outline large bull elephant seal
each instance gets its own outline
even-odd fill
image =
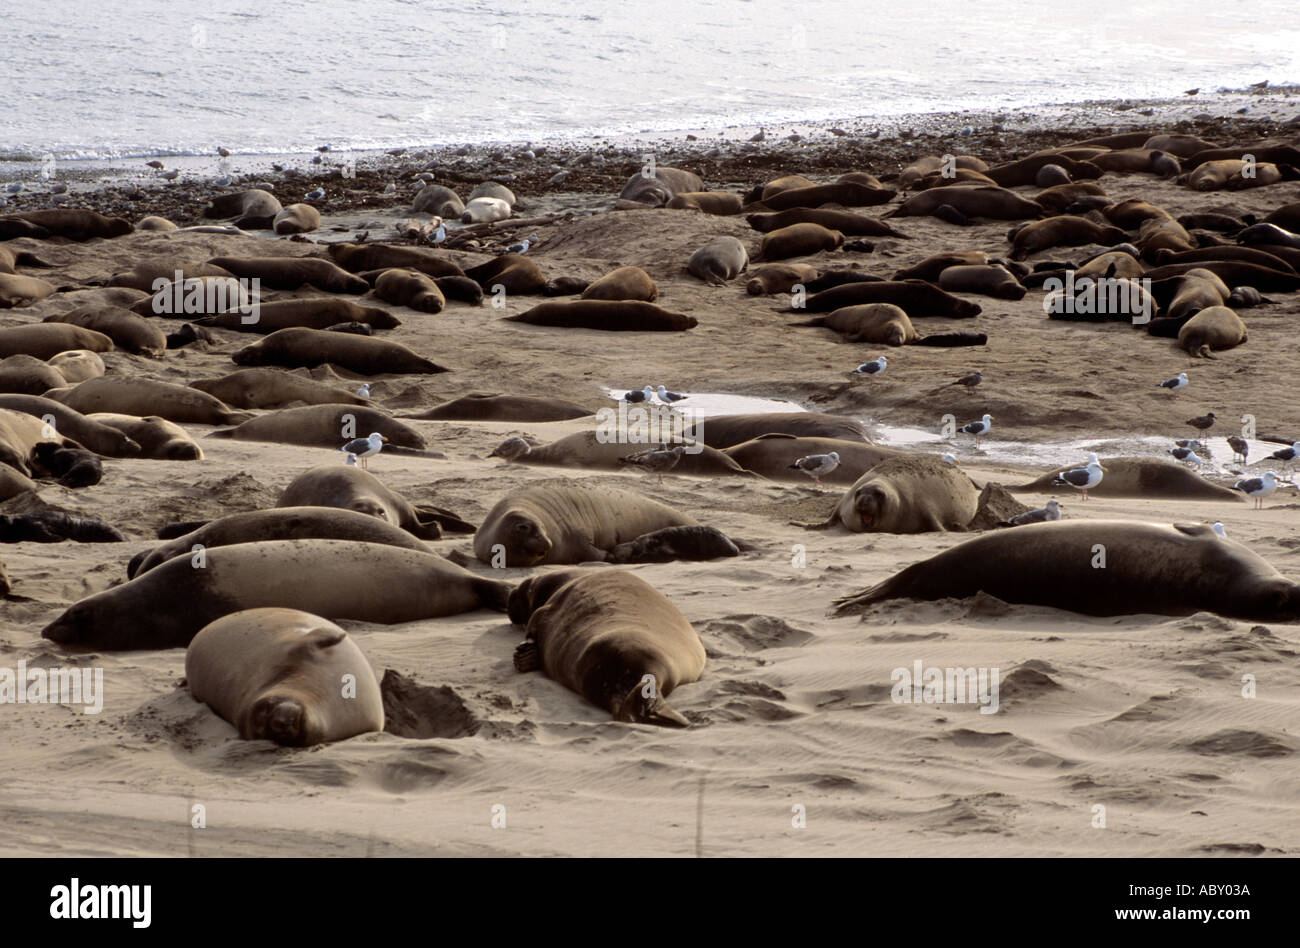
[[[286,746],[300,747],[341,740],[363,733],[383,731],[384,717],[380,687],[363,652],[344,630],[321,617],[290,608],[255,608],[226,616],[204,627],[191,642],[186,652],[185,673],[190,694],[235,727],[244,740],[267,739]]]
[[[698,525],[698,521],[661,503],[632,492],[590,482],[556,480],[513,490],[495,504],[474,536],[473,552],[480,561],[497,566],[528,567],[546,564],[568,564],[605,560],[608,552],[620,544],[665,527]]]
[[[325,465],[308,470],[294,479],[283,492],[277,505],[282,508],[297,507],[335,507],[373,516],[392,524],[423,540],[436,540],[442,536],[442,527],[458,532],[473,532],[475,527],[443,509],[426,505],[416,506],[385,485],[369,471],[341,465]]]
[[[569,570],[528,579],[510,596],[509,613],[513,622],[526,625],[525,641],[515,651],[514,665],[521,672],[540,670],[596,706],[608,710],[617,721],[687,728],[690,722],[664,700],[677,686],[698,680],[706,662],[706,651],[693,627],[667,597],[632,573],[619,570],[603,570],[587,573]]]
[[[504,610],[511,587],[506,583],[477,576],[438,556],[381,544],[312,539],[255,542],[204,550],[200,567],[193,557],[177,557],[124,584],[78,601],[41,631],[43,637],[65,645],[91,649],[127,650],[184,647],[209,622],[244,609],[275,606],[299,609],[328,618],[394,624],[458,614],[483,608]]]
[[[841,498],[827,525],[839,524],[854,532],[912,533],[965,530],[977,511],[979,492],[968,476],[953,465],[936,458],[920,456],[901,456],[883,460],[864,474]]]
[[[1243,497],[1238,493],[1210,482],[1179,464],[1152,458],[1106,458],[1101,461],[1107,472],[1101,483],[1089,489],[1093,495],[1101,497],[1153,497],[1176,500],[1223,500],[1240,501]],[[1080,466],[1076,463],[1057,468],[1029,483],[1006,488],[1013,492],[1059,493],[1064,491],[1073,492],[1054,483],[1061,473]]]
[[[1300,586],[1284,577],[1246,546],[1219,536],[1207,525],[1161,524],[1088,519],[1033,524],[1006,531],[994,531],[915,564],[863,592],[835,600],[836,613],[859,612],[873,603],[896,598],[927,600],[970,597],[981,591],[1006,602],[1050,606],[1089,615],[1108,616],[1146,613],[1179,616],[1203,610],[1245,620],[1291,622],[1300,620]]]
[[[668,167],[657,167],[651,176],[639,172],[630,179],[620,193],[619,200],[636,202],[652,206],[663,207],[679,193],[693,193],[705,190],[702,179],[696,174],[679,169]]]

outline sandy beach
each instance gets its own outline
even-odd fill
[[[408,678],[405,733],[374,733],[300,750],[244,739],[184,688],[184,649],[71,652],[39,636],[71,604],[126,580],[126,564],[167,525],[271,507],[299,472],[341,460],[335,448],[207,438],[218,426],[183,424],[205,453],[200,462],[105,458],[102,482],[76,491],[42,479],[39,491],[0,503],[0,515],[50,505],[113,524],[128,542],[0,544],[13,595],[0,603],[0,666],[103,668],[103,711],[48,704],[3,707],[0,852],[6,855],[277,856],[1294,856],[1299,853],[1300,623],[1257,623],[1213,615],[1093,617],[992,599],[886,602],[859,616],[831,617],[829,604],[968,539],[970,533],[864,534],[798,528],[828,516],[844,488],[807,482],[563,469],[514,464],[488,455],[509,436],[544,444],[593,426],[590,418],[559,422],[408,421],[443,458],[380,453],[368,469],[414,503],[435,504],[477,524],[507,490],[560,476],[638,491],[746,543],[739,558],[626,566],[666,595],[697,630],[709,658],[701,678],[671,695],[692,726],[681,731],[622,723],[554,681],[511,665],[523,629],[491,610],[393,625],[340,620],[378,674]],[[594,280],[618,266],[641,266],[659,286],[658,306],[699,320],[689,332],[613,333],[502,322],[543,300],[511,293],[501,308],[450,301],[440,314],[422,313],[365,296],[353,300],[392,311],[402,325],[380,333],[451,369],[442,374],[365,376],[330,366],[297,373],[370,389],[373,408],[408,415],[472,392],[536,395],[613,409],[610,394],[660,384],[689,396],[746,396],[859,419],[886,445],[955,458],[976,483],[1019,484],[1087,455],[1165,457],[1192,417],[1215,412],[1201,475],[1220,486],[1262,473],[1275,444],[1257,438],[1243,467],[1223,441],[1252,416],[1259,436],[1300,437],[1298,295],[1269,291],[1270,304],[1241,311],[1249,341],[1204,360],[1126,323],[1067,323],[1046,319],[1039,288],[1017,301],[960,293],[983,309],[975,319],[917,318],[920,332],[983,331],[987,345],[953,349],[847,343],[826,328],[795,328],[784,296],[748,296],[744,277],[714,288],[684,271],[689,255],[717,236],[737,237],[755,255],[761,236],[740,217],[658,208],[611,210],[645,152],[736,195],[787,173],[826,183],[851,170],[887,176],[923,154],[970,153],[993,165],[1095,135],[1149,128],[1229,144],[1272,137],[1296,144],[1295,97],[1279,92],[1247,116],[1235,115],[1237,98],[1156,108],[1099,106],[1025,122],[963,119],[876,134],[849,123],[751,144],[743,134],[560,148],[520,158],[525,145],[364,157],[341,178],[340,158],[244,172],[231,191],[271,183],[286,205],[318,186],[328,189],[320,229],[300,237],[147,231],[81,243],[20,237],[0,245],[40,255],[50,269],[19,269],[65,289],[27,307],[0,310],[0,328],[31,325],[94,300],[108,277],[149,259],[322,255],[330,241],[398,242],[393,223],[409,217],[416,173],[467,194],[482,179],[505,180],[521,201],[515,216],[540,222],[460,239],[439,254],[467,269],[535,232],[528,254],[547,276]],[[1017,497],[1030,507],[1057,496],[1069,518],[1224,525],[1228,536],[1300,582],[1300,499],[1290,483],[1263,502],[1091,497],[1085,504],[1072,488]],[[981,250],[1005,258],[1011,221],[981,219],[961,228],[934,217],[890,217],[906,238],[871,237],[872,252],[836,250],[787,261],[889,276],[941,251]],[[72,207],[194,226],[215,189],[198,172],[164,186],[141,170],[74,174]],[[1300,181],[1204,194],[1146,173],[1110,173],[1097,181],[1114,202],[1139,197],[1169,212],[1263,216],[1300,199]],[[999,709],[892,701],[892,670],[916,664],[998,669]],[[233,372],[232,353],[257,337],[216,329],[218,343],[171,350],[161,359],[105,351],[108,374],[184,384]],[[939,437],[944,415],[963,423],[993,415],[989,438]],[[1099,246],[1046,249],[1025,261],[1087,259]],[[554,568],[494,570],[475,560],[471,570],[513,583]],[[35,186],[10,198],[4,213],[49,206]],[[884,354],[890,363],[880,378],[852,378],[853,367]],[[429,544],[442,555],[470,552],[470,537],[451,535]],[[948,383],[978,368],[985,380],[972,392]],[[1176,395],[1156,385],[1182,371],[1192,382]],[[266,301],[320,295],[306,289],[266,292]],[[908,195],[855,212],[880,218]],[[206,829],[191,829],[193,805],[205,807]]]

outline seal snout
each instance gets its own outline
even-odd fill
[[[297,745],[303,743],[305,710],[303,704],[295,699],[283,697],[265,697],[254,707],[252,717],[252,733],[249,739],[268,739],[284,745]]]

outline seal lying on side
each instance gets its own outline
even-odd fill
[[[621,564],[630,563],[667,562],[678,560],[706,560],[723,557],[739,556],[741,550],[735,543],[715,528],[706,526],[667,527],[645,534],[631,541],[617,545],[608,553],[608,562]]]
[[[840,463],[833,471],[819,476],[823,483],[851,485],[867,471],[886,459],[906,455],[903,451],[848,440],[818,437],[797,437],[792,435],[769,433],[725,449],[724,453],[745,468],[773,480],[807,482],[807,475],[795,468],[794,462],[809,455],[822,455],[834,452],[838,455]]]
[[[310,613],[284,608],[257,608],[234,613],[203,627],[188,646],[185,662],[186,683],[192,696],[236,728],[244,740],[267,739],[286,746],[301,747],[346,739],[359,734],[382,731],[384,723],[382,694],[374,673],[358,645],[339,626]],[[351,691],[343,686],[350,680]]]
[[[558,480],[512,490],[495,504],[476,533],[473,546],[475,556],[484,563],[514,567],[604,561],[608,552],[618,545],[664,527],[698,525],[698,520],[636,493],[583,481],[573,482]]]
[[[369,400],[348,390],[276,368],[263,367],[239,370],[217,379],[201,379],[190,382],[188,387],[204,392],[235,408],[248,409],[280,408],[294,403],[352,405],[367,405]]]
[[[1212,306],[1200,311],[1181,327],[1178,337],[1178,345],[1192,356],[1214,358],[1213,351],[1229,349],[1246,342],[1248,337],[1245,325],[1233,310],[1225,306]]]
[[[280,508],[299,507],[335,507],[369,515],[397,526],[422,540],[436,540],[442,536],[442,526],[455,532],[474,532],[475,526],[464,521],[449,511],[428,505],[414,505],[384,484],[370,472],[359,468],[340,465],[324,465],[306,471],[297,477],[286,487],[277,504]]]
[[[621,462],[629,455],[653,446],[648,443],[628,443],[612,439],[602,440],[599,432],[587,431],[569,435],[547,445],[531,447],[520,438],[507,439],[489,455],[524,464],[534,464],[593,469],[620,470]],[[672,470],[672,474],[692,476],[736,476],[755,477],[754,473],[745,469],[715,448],[700,445],[701,451],[683,453]]]
[[[651,303],[638,301],[577,300],[577,301],[543,303],[521,314],[503,318],[503,320],[542,326],[595,329],[609,331],[684,331],[695,327],[698,323],[695,317],[671,312]]]
[[[69,389],[54,390],[46,396],[84,414],[101,413],[115,413],[139,416],[155,415],[172,421],[205,424],[240,424],[254,418],[249,412],[234,410],[207,393],[180,385],[146,379],[107,376],[89,380]]]
[[[964,531],[977,511],[979,492],[968,476],[956,467],[937,458],[913,455],[889,458],[872,467],[844,494],[825,526],[841,525],[854,532],[917,533],[939,531]]]
[[[1100,460],[1107,472],[1101,482],[1089,490],[1092,494],[1102,497],[1155,497],[1177,500],[1241,500],[1241,494],[1211,483],[1183,466],[1167,461],[1149,458],[1108,458]],[[1013,492],[1061,493],[1062,488],[1054,483],[1061,474],[1080,465],[1072,464],[1057,468],[1029,483],[1006,488]]]
[[[653,169],[653,174],[647,175],[639,172],[630,178],[618,196],[620,201],[631,201],[658,207],[663,207],[679,193],[697,193],[705,190],[702,179],[696,174],[672,167],[661,166]]]
[[[823,327],[842,334],[847,342],[868,342],[893,346],[914,345],[945,347],[964,345],[984,345],[987,341],[987,335],[982,333],[945,333],[923,336],[917,332],[904,310],[890,303],[868,303],[843,307],[828,314],[792,324],[801,327]]]
[[[370,287],[367,282],[327,260],[297,256],[254,258],[218,257],[207,260],[207,265],[219,267],[240,278],[258,278],[266,288],[288,290],[294,290],[308,284],[327,292],[361,294],[369,291]]]
[[[560,399],[529,396],[472,393],[440,404],[418,414],[397,416],[406,419],[435,420],[482,420],[528,422],[546,422],[566,420],[593,415],[594,411]]]
[[[261,302],[255,313],[246,314],[234,311],[203,317],[194,321],[199,325],[267,335],[284,328],[305,328],[323,330],[344,322],[361,322],[378,329],[391,329],[401,325],[401,320],[382,308],[364,306],[348,300],[326,297],[311,297],[297,299]]]
[[[62,375],[68,384],[74,385],[87,380],[105,375],[108,370],[99,354],[86,350],[69,350],[51,357],[47,363]]]
[[[86,417],[92,421],[118,430],[140,446],[139,456],[144,459],[167,460],[204,460],[202,450],[181,427],[158,416],[137,417],[133,415],[110,413],[95,413]]]
[[[22,353],[45,361],[66,350],[85,349],[95,352],[107,352],[114,348],[111,339],[104,334],[79,327],[60,323],[41,323],[0,328],[0,358]]]
[[[122,542],[127,540],[126,536],[110,525],[101,521],[56,510],[42,510],[31,513],[10,515],[0,515],[0,543],[33,542],[52,543],[67,540],[83,543]]]
[[[1182,616],[1203,610],[1243,620],[1293,622],[1300,618],[1300,586],[1288,580],[1244,545],[1216,535],[1209,526],[1094,520],[1036,523],[1009,531],[993,531],[909,567],[867,590],[835,601],[836,614],[860,612],[873,603],[896,598],[927,600],[970,597],[980,591],[1008,602],[1049,606],[1097,616],[1143,614]],[[1105,555],[1104,568],[1094,568],[1098,555]]]
[[[696,632],[679,610],[660,592],[632,573],[614,569],[594,572],[560,571],[526,580],[509,598],[510,620],[526,626],[525,641],[516,650],[513,663],[519,672],[539,670],[623,722],[688,727],[690,722],[664,700],[677,686],[698,680],[706,662],[706,652]]]
[[[87,306],[65,313],[46,316],[44,322],[63,323],[102,333],[110,338],[117,349],[153,358],[161,358],[166,350],[166,336],[156,324],[124,308],[111,306]]]
[[[284,540],[230,545],[205,551],[206,567],[196,570],[188,557],[176,557],[135,579],[77,602],[41,632],[43,637],[68,646],[118,650],[184,647],[208,623],[239,610],[267,606],[301,609],[328,618],[394,624],[451,615],[486,608],[505,610],[509,584],[476,576],[438,556],[385,545],[335,540]]]
[[[104,456],[121,458],[140,456],[141,446],[119,430],[97,422],[59,402],[44,397],[25,395],[0,395],[0,408],[16,411],[44,419],[46,423],[90,450]]]
[[[66,377],[56,368],[43,360],[23,354],[17,354],[0,359],[0,393],[7,395],[40,396],[51,389],[65,387],[68,383]]]
[[[801,437],[817,437],[869,442],[865,426],[851,417],[812,412],[789,412],[727,415],[705,418],[684,432],[685,438],[700,438],[707,446],[719,449],[729,448],[768,433],[786,434]]]
[[[257,417],[234,428],[212,432],[208,437],[252,441],[264,441],[334,448],[339,448],[359,432],[378,432],[386,437],[392,446],[422,450],[426,447],[425,439],[413,428],[380,411],[355,405],[321,404],[280,410]]]
[[[374,244],[330,243],[326,249],[335,263],[353,273],[401,268],[415,270],[433,277],[465,276],[462,268],[452,260],[443,258],[433,251],[421,248]]]
[[[908,279],[903,281],[856,280],[827,288],[791,305],[785,312],[808,313],[826,313],[844,307],[868,303],[890,303],[902,308],[911,319],[928,317],[971,318],[983,312],[980,305],[953,295],[925,281]]]
[[[590,300],[634,300],[648,302],[652,302],[658,297],[658,289],[652,278],[641,268],[633,266],[623,266],[615,269],[588,285],[581,293],[581,299]]]
[[[312,367],[326,363],[331,363],[363,375],[394,374],[430,374],[444,372],[448,370],[399,343],[357,335],[300,328],[290,328],[276,331],[253,344],[239,350],[230,357],[236,364],[248,366],[275,365],[290,367]]]

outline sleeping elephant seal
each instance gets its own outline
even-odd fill
[[[303,328],[287,328],[274,332],[255,343],[237,351],[230,357],[236,364],[246,366],[278,365],[288,367],[313,367],[328,363],[365,375],[394,374],[433,374],[450,370],[418,354],[402,344],[365,336]]]
[[[441,185],[427,184],[416,195],[411,208],[414,213],[426,212],[435,217],[458,219],[465,212],[465,203],[453,189]]]
[[[285,746],[302,747],[343,740],[359,734],[382,731],[384,723],[382,695],[373,670],[358,645],[338,626],[310,613],[284,608],[254,608],[226,616],[202,628],[187,647],[185,672],[189,693],[235,727],[243,740],[270,740]]]
[[[1107,472],[1100,484],[1088,489],[1093,495],[1103,497],[1152,497],[1175,500],[1224,500],[1239,501],[1243,498],[1239,493],[1213,484],[1179,464],[1154,458],[1105,458],[1100,460]],[[1029,483],[1006,488],[1013,492],[1059,493],[1066,489],[1054,483],[1060,474],[1080,465],[1076,463],[1057,468]]]
[[[95,238],[113,238],[131,233],[134,229],[130,222],[120,217],[110,218],[93,211],[76,209],[48,209],[22,212],[9,215],[9,219],[23,220],[45,230],[49,235],[63,237],[80,243]]]
[[[916,279],[932,282],[937,281],[943,271],[951,267],[983,265],[988,263],[988,255],[982,251],[942,252],[929,256],[912,266],[896,271],[891,279],[897,281]]]
[[[854,483],[867,471],[884,460],[907,454],[897,449],[869,445],[858,441],[818,437],[797,437],[792,435],[769,433],[725,449],[724,453],[746,469],[771,479],[806,483],[807,475],[794,468],[794,462],[809,455],[837,453],[840,459],[839,466],[829,473],[821,475],[822,482],[848,485]]]
[[[495,566],[528,567],[546,564],[566,564],[605,560],[608,552],[618,545],[667,526],[698,526],[698,520],[636,493],[590,482],[557,480],[512,490],[495,504],[474,536],[473,549],[478,560]]]
[[[812,412],[787,412],[725,415],[705,418],[684,432],[686,438],[698,438],[711,448],[726,449],[769,433],[789,434],[798,437],[815,437],[841,439],[865,443],[870,441],[864,425],[851,417]]]
[[[177,556],[190,556],[196,545],[206,548],[272,540],[308,539],[332,539],[381,544],[425,552],[433,552],[423,542],[399,526],[369,513],[332,506],[281,506],[275,508],[238,513],[212,521],[150,550],[141,551],[128,563],[127,576],[132,579]]]
[[[1042,215],[1044,208],[1034,201],[1028,200],[1007,189],[998,187],[951,186],[930,189],[917,193],[895,208],[881,216],[887,218],[898,216],[931,216],[940,208],[945,206],[954,208],[965,216],[1012,220],[1035,219]]]
[[[1000,265],[959,265],[946,268],[939,276],[938,284],[944,291],[981,294],[1000,299],[1015,300],[1023,299],[1028,291],[1012,273]]]
[[[142,218],[135,223],[135,230],[143,232],[171,232],[179,229],[175,223],[163,217],[155,215],[150,215]]]
[[[161,358],[166,352],[166,336],[156,324],[122,307],[110,306],[84,306],[68,312],[45,317],[44,322],[72,325],[104,334],[110,338],[117,349],[151,358]]]
[[[1088,244],[1099,244],[1109,246],[1128,241],[1128,234],[1115,226],[1101,226],[1086,218],[1068,215],[1032,222],[1017,231],[1012,241],[1011,260],[1023,260],[1030,255],[1044,249],[1066,246],[1070,247]]]
[[[105,375],[107,370],[105,365],[98,353],[82,349],[64,351],[48,359],[48,364],[59,372],[68,384],[74,385],[87,380]]]
[[[272,228],[277,235],[288,235],[305,233],[317,230],[321,224],[321,217],[319,211],[313,206],[302,203],[297,203],[284,208],[275,215],[272,222]]]
[[[52,284],[42,279],[16,274],[0,273],[0,309],[27,307],[55,293],[58,289]]]
[[[746,286],[747,293],[751,295],[767,295],[790,292],[794,286],[810,282],[818,276],[815,268],[806,264],[769,264],[757,268],[750,273],[750,278]]]
[[[268,335],[281,329],[302,328],[325,330],[340,323],[359,322],[378,329],[391,329],[402,325],[400,320],[386,309],[361,305],[348,300],[326,297],[309,297],[296,299],[259,302],[257,310],[248,314],[232,311],[202,317],[195,321],[198,325]]]
[[[856,181],[841,180],[833,183],[786,189],[774,194],[765,196],[762,202],[763,206],[773,211],[779,212],[795,208],[818,208],[826,204],[836,204],[845,207],[875,206],[887,203],[898,193],[891,189],[870,186]]]
[[[608,562],[621,564],[634,563],[666,562],[681,560],[706,560],[723,557],[739,556],[740,548],[716,528],[705,526],[666,527],[646,534],[631,541],[617,545],[609,552]]]
[[[110,413],[97,413],[87,416],[91,421],[116,429],[140,446],[139,458],[158,460],[201,461],[204,457],[202,450],[181,427],[158,416],[138,417],[134,415]]]
[[[696,210],[716,216],[728,216],[741,214],[742,202],[739,196],[730,192],[714,191],[704,191],[702,192],[683,192],[674,196],[665,206],[670,209],[679,209]]]
[[[736,237],[724,236],[716,238],[694,252],[687,261],[687,269],[690,274],[710,285],[719,286],[736,277],[748,268],[749,258],[746,248]]]
[[[873,603],[896,598],[927,600],[970,597],[981,591],[1007,602],[1054,607],[1088,615],[1105,616],[1143,614],[1183,616],[1202,610],[1241,620],[1294,622],[1300,619],[1300,589],[1243,544],[1217,536],[1208,525],[1161,524],[1087,519],[1033,524],[1006,531],[993,531],[911,566],[865,591],[835,601],[836,614],[860,612]],[[1096,568],[1099,546],[1104,549],[1104,568]]]
[[[235,408],[246,409],[275,409],[298,403],[306,404],[367,405],[369,400],[341,387],[331,385],[304,376],[274,368],[251,368],[239,370],[217,379],[202,379],[190,382],[188,387],[204,392]]]
[[[326,247],[330,257],[341,267],[353,273],[399,268],[415,270],[436,278],[440,277],[465,276],[462,268],[452,260],[443,258],[433,251],[420,248],[377,244],[331,243]]]
[[[40,485],[6,463],[0,463],[0,501],[6,500],[28,491],[36,492],[40,489]],[[0,592],[1,599],[4,593]]]
[[[55,367],[43,360],[24,354],[16,354],[0,359],[0,393],[21,395],[38,396],[52,389],[64,387],[68,384],[66,377]]]
[[[566,420],[593,415],[593,410],[559,399],[528,396],[472,393],[436,406],[418,414],[397,416],[406,419],[535,422],[546,422]]]
[[[663,207],[679,193],[693,193],[705,190],[702,179],[696,174],[672,167],[655,167],[653,173],[649,175],[639,172],[630,178],[620,193],[617,200],[634,202],[656,207]]]
[[[159,281],[170,283],[176,279],[179,270],[181,281],[199,279],[205,277],[233,277],[230,273],[221,268],[203,264],[183,263],[178,259],[167,258],[140,262],[130,270],[113,274],[105,285],[110,288],[126,288],[152,294]],[[139,301],[138,299],[122,300],[118,305],[129,306]]]
[[[473,532],[475,528],[445,509],[424,505],[414,505],[366,470],[337,464],[317,466],[299,475],[285,488],[276,507],[335,507],[369,515],[392,524],[423,540],[441,539],[443,526],[454,532]]]
[[[653,302],[657,299],[658,289],[652,278],[641,268],[634,266],[624,266],[611,271],[590,284],[581,293],[581,300],[630,300]]]
[[[258,278],[267,289],[295,290],[307,284],[327,292],[361,294],[368,292],[370,287],[367,282],[327,260],[301,256],[282,256],[254,258],[230,257],[216,257],[205,262],[209,265],[222,268],[237,277],[247,279]]]
[[[1178,333],[1178,345],[1194,357],[1215,358],[1211,352],[1233,348],[1247,341],[1247,331],[1244,323],[1231,308],[1217,304],[1201,310],[1184,324]]]
[[[464,275],[478,284],[485,293],[496,293],[499,286],[507,294],[530,295],[543,293],[547,284],[547,280],[537,263],[531,258],[520,254],[506,253],[466,270]]]
[[[827,313],[844,307],[868,303],[891,303],[903,309],[911,319],[928,317],[971,318],[983,312],[980,305],[949,293],[926,281],[909,279],[903,281],[855,280],[821,290],[803,300],[801,306],[791,305],[785,312]]]
[[[541,326],[594,329],[608,331],[686,331],[698,325],[696,317],[671,312],[651,303],[639,301],[576,300],[543,303],[519,315],[505,317],[501,320]]]
[[[854,532],[909,533],[963,531],[976,514],[979,492],[968,476],[956,467],[937,458],[912,455],[885,459],[865,473],[842,497],[826,526],[840,524]]]
[[[446,305],[446,299],[438,285],[431,277],[418,271],[406,269],[388,269],[375,282],[375,295],[380,299],[395,305],[402,305],[415,310],[432,314],[440,313]]]
[[[270,226],[275,217],[282,209],[281,202],[271,193],[262,189],[250,189],[242,191],[224,194],[211,198],[202,211],[202,217],[211,219],[251,218],[260,223],[260,227],[255,228],[243,223],[236,225],[250,229],[263,229]]]
[[[667,597],[634,574],[617,569],[586,573],[568,569],[528,579],[510,595],[509,614],[513,622],[526,626],[525,641],[515,650],[514,665],[519,672],[539,670],[622,722],[687,728],[690,722],[664,700],[677,686],[698,680],[707,660],[705,650],[693,627]]]
[[[497,447],[491,455],[519,463],[595,469],[618,470],[624,466],[621,462],[629,455],[653,446],[648,442],[627,443],[610,438],[604,441],[597,431],[585,431],[571,434],[547,445],[531,447],[521,439],[512,438]],[[715,448],[699,445],[700,450],[684,452],[671,472],[676,475],[712,477],[717,476],[733,476],[754,477],[754,473],[745,469]]]
[[[484,607],[504,611],[510,587],[507,583],[478,577],[436,555],[379,544],[316,539],[267,541],[219,547],[203,551],[204,566],[197,569],[191,556],[172,558],[140,577],[77,602],[41,631],[43,637],[65,645],[89,649],[127,650],[185,647],[202,627],[219,618],[244,609],[274,606],[304,610],[328,618],[395,624],[464,613]]]
[[[868,303],[840,308],[828,314],[792,324],[794,326],[823,327],[844,335],[847,342],[868,342],[893,346],[916,345],[947,347],[967,345],[984,345],[987,341],[987,334],[966,332],[946,333],[923,336],[916,331],[907,314],[902,308],[889,303]]]
[[[101,423],[57,401],[39,396],[25,395],[0,394],[0,408],[24,413],[39,418],[65,436],[71,438],[87,449],[106,457],[124,458],[141,456],[141,446],[119,430]]]
[[[114,347],[108,336],[98,332],[67,324],[57,323],[39,323],[0,328],[0,358],[22,353],[44,361],[64,351],[83,349],[95,352],[110,352]]]
[[[424,438],[414,429],[384,413],[367,407],[335,404],[318,404],[286,409],[259,416],[235,428],[212,432],[208,437],[250,441],[263,441],[333,448],[337,449],[353,437],[365,437],[360,432],[378,432],[386,437],[391,446],[421,450],[427,447]]]
[[[828,208],[792,208],[781,212],[749,214],[745,220],[756,230],[766,233],[799,223],[814,223],[847,236],[889,236],[908,240],[908,235],[900,233],[876,218],[847,211]]]
[[[834,251],[844,244],[844,234],[815,223],[797,223],[768,232],[762,239],[758,259],[772,261],[815,254],[824,251]]]
[[[234,410],[209,394],[182,385],[139,378],[106,376],[89,380],[69,389],[54,391],[47,396],[83,414],[112,413],[140,416],[155,415],[176,422],[206,424],[239,424],[254,418],[249,412]]]

